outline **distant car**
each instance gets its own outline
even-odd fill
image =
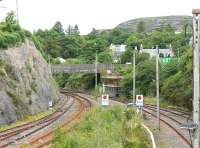
[[[131,102],[129,103],[127,103],[127,107],[134,107],[135,105],[135,103]]]

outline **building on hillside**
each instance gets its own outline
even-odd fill
[[[174,55],[172,48],[167,48],[169,49],[159,49],[159,57],[173,57]],[[151,57],[157,56],[156,55],[157,50],[155,49],[145,49],[141,48],[140,51],[140,53],[148,53],[150,56]]]
[[[111,50],[112,54],[112,58],[114,63],[116,63],[120,61],[120,58],[122,54],[126,51],[126,45],[122,44],[121,45],[117,45],[111,44],[109,49]]]
[[[110,76],[106,76],[102,77],[103,85],[103,91],[105,94],[109,94],[110,97],[116,97],[120,96],[120,80],[123,78],[120,76],[116,76],[108,75]]]

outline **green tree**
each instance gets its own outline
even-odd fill
[[[68,35],[72,35],[73,29],[74,28],[70,25],[68,25],[68,27],[66,31],[66,32]]]
[[[73,35],[74,34],[75,35],[79,35],[80,33],[78,25],[76,24],[74,27]]]
[[[8,12],[6,18],[5,17],[5,22],[9,24],[16,24],[17,23],[16,19],[15,14],[13,11],[9,11],[11,12]]]
[[[98,56],[98,61],[101,63],[105,63],[109,64],[112,63],[112,59],[111,55],[107,52],[101,52]]]
[[[64,34],[64,30],[62,25],[61,22],[57,21],[54,25],[52,29],[56,31],[57,33]]]

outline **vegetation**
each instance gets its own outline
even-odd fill
[[[7,48],[11,46],[16,46],[25,41],[26,33],[26,31],[22,29],[21,28],[17,22],[15,18],[14,12],[10,12],[9,14],[8,12],[6,19],[5,17],[5,21],[1,22],[0,23],[0,48]]]
[[[112,107],[110,108],[96,108],[91,110],[79,124],[76,124],[70,133],[66,134],[60,129],[56,130],[53,140],[52,147],[65,148],[91,148],[95,147],[100,148],[119,148],[123,147],[124,148],[141,147],[146,148],[151,147],[149,143],[148,138],[145,133],[141,126],[141,121],[140,117],[136,115],[135,111],[129,110],[124,111],[124,109],[120,107]]]
[[[40,119],[50,114],[51,112],[52,114],[52,111],[48,111],[50,110],[42,112],[36,114],[32,116],[26,116],[26,117],[22,119],[17,121],[14,123],[7,125],[0,125],[0,131],[1,131],[11,128],[24,124],[32,121]]]
[[[192,55],[191,48],[188,44],[189,36],[185,37],[184,32],[177,35],[170,25],[147,33],[143,32],[145,24],[141,23],[143,25],[138,26],[138,33],[128,33],[121,29],[116,28],[108,32],[108,31],[99,32],[94,29],[91,33],[85,36],[81,36],[77,34],[69,34],[64,31],[64,29],[60,29],[59,33],[55,31],[54,26],[52,29],[43,31],[39,30],[35,33],[35,37],[43,39],[41,43],[45,51],[49,53],[53,57],[59,56],[67,59],[67,63],[94,63],[95,59],[95,53],[98,53],[98,63],[112,63],[112,58],[108,49],[110,44],[127,44],[127,51],[121,56],[121,63],[124,64],[128,62],[132,62],[132,53],[136,45],[138,50],[142,44],[144,48],[155,48],[156,44],[160,48],[169,48],[170,43],[176,56],[167,64],[160,64],[160,79],[161,97],[172,105],[178,104],[179,106],[191,109],[192,105],[191,97],[192,99]],[[136,51],[136,94],[143,94],[147,96],[155,96],[155,57],[150,58],[148,54],[142,54]],[[94,88],[94,76],[86,74],[58,74],[56,79],[61,87],[63,87],[67,84],[71,88],[87,89]],[[123,76],[124,78],[121,82],[121,86],[122,94],[127,97],[132,96],[132,68],[119,67],[118,74]],[[52,44],[55,45],[60,45],[51,48],[49,43],[51,39],[51,35],[55,37]],[[72,48],[77,53],[75,54],[70,51]],[[71,40],[66,43],[66,38]],[[70,46],[70,50],[66,48]],[[70,54],[66,54],[67,51]],[[57,52],[57,54],[53,53]]]
[[[110,44],[126,44],[127,48],[126,52],[121,57],[120,63],[124,64],[127,62],[132,62],[132,55],[135,45],[139,49],[142,43],[143,48],[155,48],[156,44],[160,48],[169,48],[170,43],[176,56],[167,64],[160,64],[160,79],[161,97],[168,102],[175,105],[175,104],[190,109],[192,108],[192,55],[191,48],[188,43],[190,36],[185,36],[185,32],[176,34],[174,30],[170,25],[161,27],[156,30],[149,32],[144,31],[147,24],[141,20],[138,24],[137,31],[132,33],[128,32],[124,29],[115,28],[108,31],[98,31],[94,28],[90,34],[83,36],[79,35],[79,29],[78,25],[69,25],[66,30],[58,20],[50,30],[38,30],[32,34],[31,33],[20,28],[15,19],[14,13],[10,12],[4,21],[0,23],[0,48],[6,48],[12,46],[16,46],[23,42],[27,38],[33,40],[36,46],[41,52],[46,60],[47,60],[49,56],[52,63],[60,63],[56,58],[59,57],[66,59],[66,64],[71,63],[71,64],[84,63],[94,63],[96,54],[97,53],[99,63],[112,63],[112,58],[109,49]],[[149,96],[155,96],[155,59],[149,57],[149,55],[136,52],[136,93],[143,94]],[[90,74],[57,74],[55,77],[60,87],[67,86],[71,88],[88,89],[94,88],[94,75]],[[122,93],[125,97],[129,96],[130,97],[132,93],[132,68],[119,67],[118,74],[123,76],[124,78],[121,82],[121,87]],[[9,74],[12,76],[12,67],[0,68],[0,77]],[[32,90],[36,90],[36,86],[32,84]],[[31,71],[31,70],[27,64],[27,69]]]

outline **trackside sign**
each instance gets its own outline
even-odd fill
[[[104,94],[103,96],[102,94],[101,101],[101,105],[104,106],[108,106],[109,104],[109,95],[108,94]]]
[[[144,100],[143,96],[144,95],[136,95],[136,106],[143,106],[143,98]]]

